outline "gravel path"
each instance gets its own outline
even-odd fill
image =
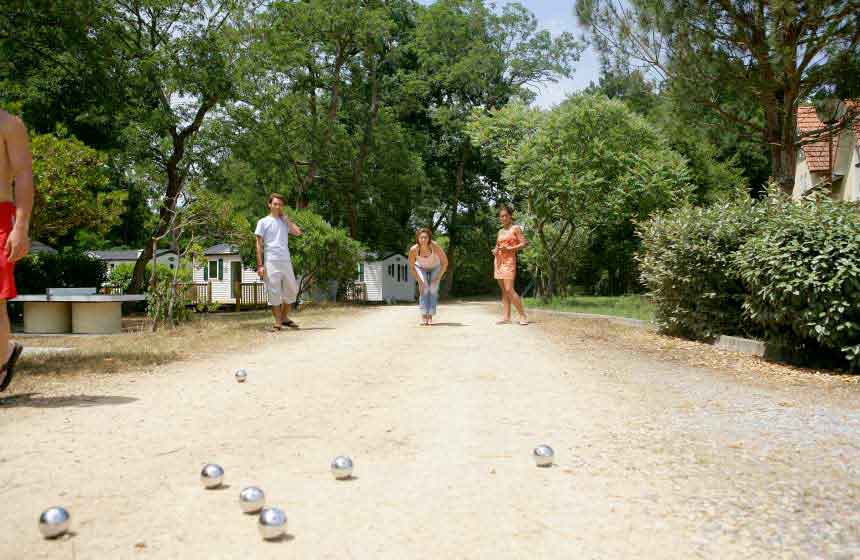
[[[548,317],[529,327],[494,325],[496,307],[484,304],[443,305],[439,327],[419,328],[413,307],[383,307],[345,319],[317,319],[312,329],[269,336],[248,352],[162,367],[152,374],[103,377],[98,384],[70,384],[59,394],[26,394],[0,400],[0,558],[660,558],[860,558],[860,408],[856,400],[832,400],[788,379],[772,386],[747,384],[722,371],[693,368],[622,348],[613,342],[560,337]],[[289,515],[289,539],[268,543],[260,540],[253,517],[239,513],[237,492],[247,484],[258,484]],[[35,524],[40,510],[58,503],[72,513],[74,535],[54,542],[41,540]],[[226,489],[205,492],[197,480],[204,462],[217,462],[226,469]],[[336,454],[351,454],[356,464],[354,481],[333,481],[327,466]],[[556,467],[537,470],[529,453],[540,442],[555,447]],[[248,383],[238,385],[231,376],[237,366],[249,369]]]

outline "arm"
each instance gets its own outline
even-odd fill
[[[255,243],[256,247],[257,271],[261,279],[265,277],[265,270],[263,262],[263,243],[261,235],[256,235]]]
[[[434,243],[434,249],[437,253],[439,257],[440,261],[440,271],[438,276],[439,282],[443,278],[447,270],[448,266],[448,261],[447,256],[443,249],[438,245]]]
[[[408,256],[409,261],[409,265],[419,286],[419,291],[424,292],[424,286],[421,275],[419,273],[416,266],[416,262],[417,250],[414,245],[410,250]]]
[[[301,229],[291,220],[285,217],[287,222],[290,235],[301,236],[303,233]]]
[[[516,226],[514,230],[514,234],[518,242],[517,244],[511,247],[511,249],[517,251],[524,248],[528,246],[528,243],[520,226]]]
[[[18,118],[11,118],[4,134],[12,172],[14,178],[16,215],[14,227],[8,239],[5,247],[8,259],[12,262],[18,261],[28,253],[30,245],[29,238],[29,223],[33,205],[34,191],[32,169],[32,159],[26,127]]]

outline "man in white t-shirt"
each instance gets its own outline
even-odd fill
[[[288,243],[289,234],[300,236],[303,231],[284,216],[285,197],[277,193],[272,193],[268,199],[269,215],[259,220],[255,228],[258,275],[266,282],[268,296],[275,322],[274,329],[281,330],[283,326],[298,328],[297,324],[288,318],[290,307],[296,300],[298,287],[292,266]]]

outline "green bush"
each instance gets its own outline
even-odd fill
[[[107,266],[103,261],[80,252],[67,251],[55,254],[48,254],[42,253],[29,255],[17,263],[15,267],[15,279],[19,294],[44,294],[48,288],[68,288],[99,287],[105,282],[107,275]]]
[[[835,357],[847,359],[855,368],[860,364],[860,205],[835,201],[825,197],[795,203],[771,195],[770,210],[765,213],[760,233],[743,245],[736,256],[737,266],[749,292],[744,307],[750,319],[763,328],[767,340],[793,354],[801,354],[811,365]]]
[[[126,291],[130,285],[133,274],[134,264],[118,264],[110,271],[108,281],[113,286],[122,288]],[[174,270],[165,265],[158,264],[156,281],[168,281],[173,278]],[[178,275],[178,282],[190,282],[192,278],[192,273],[190,269],[186,268],[180,268]],[[152,271],[152,264],[147,264],[144,274],[144,292],[149,290]]]
[[[736,266],[735,255],[744,242],[757,232],[758,211],[753,202],[745,199],[725,201],[704,208],[684,206],[661,213],[638,227],[643,249],[638,257],[642,282],[647,288],[656,305],[655,321],[668,333],[698,340],[710,340],[721,334],[734,335],[757,335],[755,324],[744,318],[742,307],[747,293]]]

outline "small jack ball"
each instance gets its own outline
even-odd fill
[[[540,467],[548,467],[552,465],[554,460],[554,451],[549,445],[540,445],[534,449],[533,455],[537,466]]]
[[[342,456],[338,456],[331,462],[331,471],[334,477],[339,480],[347,479],[351,477],[353,470],[353,462],[350,457]]]
[[[45,538],[55,538],[60,536],[68,531],[70,518],[69,513],[62,507],[57,506],[49,508],[42,513],[39,518],[39,530]]]

